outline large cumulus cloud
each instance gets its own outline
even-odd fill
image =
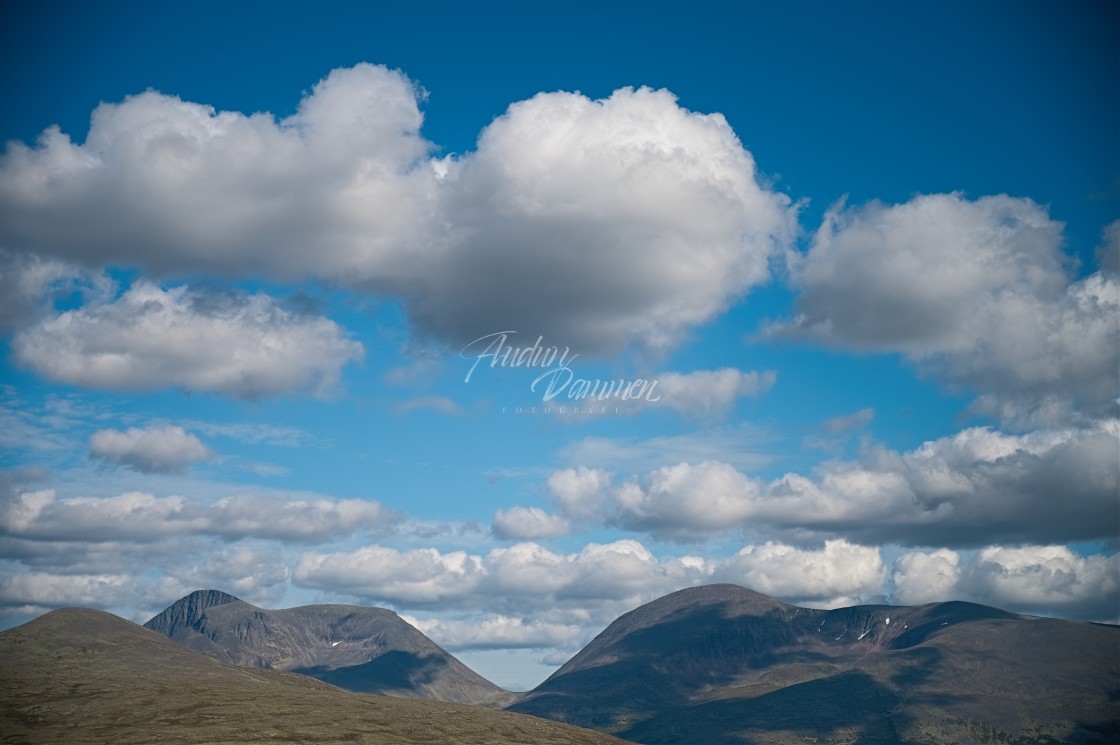
[[[202,293],[183,286],[165,290],[147,281],[139,281],[118,299],[91,304],[44,319],[17,334],[12,343],[15,361],[53,380],[88,387],[113,390],[155,390],[172,387],[192,391],[211,392],[249,399],[299,391],[327,393],[337,384],[343,365],[364,355],[362,343],[348,339],[340,327],[329,319],[297,313],[266,294]]]
[[[1114,341],[1120,328],[1120,285],[1109,261],[1102,259],[1102,271],[1074,280],[1072,259],[1063,252],[1063,226],[1032,200],[1001,195],[970,200],[958,194],[921,195],[900,205],[869,204],[855,209],[839,204],[830,210],[806,254],[794,257],[790,275],[799,292],[796,318],[771,328],[771,333],[793,335],[852,350],[897,352],[948,383],[967,386],[980,394],[978,409],[1015,424],[1051,423],[1083,415],[1093,418],[1113,415],[1116,395],[1120,387],[1120,351]]]
[[[906,553],[896,560],[892,576],[892,596],[897,603],[912,604],[957,599],[967,600],[1030,613],[1045,613],[1115,622],[1120,601],[1120,555],[1094,554],[1082,557],[1066,546],[1050,545],[988,546],[968,558],[952,550],[917,551]]]
[[[482,132],[475,152],[449,164],[444,189],[445,214],[456,229],[444,268],[434,271],[410,302],[416,320],[426,327],[471,339],[477,330],[498,331],[513,318],[528,331],[589,353],[635,340],[657,348],[672,343],[682,331],[712,318],[748,289],[768,279],[768,260],[792,235],[795,218],[788,199],[760,184],[753,159],[722,116],[697,114],[681,108],[669,91],[625,88],[598,102],[572,93],[545,93],[515,104]]]
[[[0,163],[0,241],[12,249],[66,258],[91,265],[139,265],[153,272],[206,271],[229,274],[260,273],[279,279],[355,277],[363,280],[376,274],[426,221],[415,213],[426,203],[413,192],[408,172],[427,155],[428,145],[417,135],[422,120],[415,86],[402,74],[368,64],[335,71],[313,88],[292,117],[278,121],[269,114],[242,115],[151,91],[99,106],[93,113],[86,141],[78,145],[56,127],[45,129],[34,148],[11,142]]]
[[[199,272],[287,281],[314,278],[402,298],[417,330],[462,342],[513,324],[589,354],[637,343],[658,348],[672,343],[686,330],[713,317],[752,287],[768,279],[768,262],[791,238],[797,221],[789,200],[761,183],[754,161],[722,116],[685,111],[668,91],[624,88],[602,101],[571,93],[544,93],[513,105],[482,132],[474,152],[437,159],[420,133],[422,91],[401,72],[365,64],[334,71],[317,84],[288,119],[223,111],[153,91],[98,106],[82,144],[52,126],[31,146],[13,142],[0,159],[0,248],[92,266],[138,266],[157,275]]]

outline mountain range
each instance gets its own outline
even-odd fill
[[[99,611],[67,608],[0,635],[0,718],[5,742],[86,742],[125,727],[130,735],[110,738],[115,742],[147,742],[188,729],[185,741],[599,743],[611,735],[647,745],[841,743],[849,745],[1120,743],[1120,627],[1033,617],[960,601],[911,607],[868,605],[822,611],[791,605],[741,587],[723,584],[688,588],[661,598],[621,616],[537,688],[524,694],[509,693],[480,677],[390,610],[334,604],[266,611],[217,590],[194,591],[149,621],[146,629]],[[80,722],[78,735],[52,740],[34,736]],[[276,740],[241,736],[255,721]],[[389,697],[351,693],[338,689],[393,694]]]
[[[737,586],[724,584],[690,588],[665,596],[620,617],[547,680],[508,708],[604,731],[648,745],[817,742],[897,745],[912,743],[1120,743],[1120,628],[1095,624],[1025,616],[971,603],[950,602],[912,607],[870,605],[820,611],[790,605]]]

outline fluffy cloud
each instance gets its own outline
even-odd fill
[[[612,492],[614,512],[607,518],[610,522],[631,530],[647,531],[658,536],[680,539],[699,539],[745,522],[753,513],[760,495],[761,485],[727,464],[709,461],[694,465],[686,463],[662,467],[648,474],[644,487],[633,479]]]
[[[382,533],[398,519],[397,515],[377,502],[358,499],[321,499],[279,502],[265,497],[238,496],[221,499],[208,510],[211,514],[209,531],[223,536],[275,538],[286,541],[321,541],[332,537],[360,532]]]
[[[499,510],[494,514],[492,530],[497,537],[508,539],[525,540],[564,535],[569,532],[570,526],[567,520],[562,517],[549,514],[537,507],[528,508],[515,506],[507,510]]]
[[[13,350],[17,361],[56,381],[109,390],[151,390],[172,387],[223,394],[250,399],[304,390],[324,393],[337,383],[342,365],[363,355],[362,344],[346,339],[338,326],[326,318],[297,315],[266,295],[216,295],[193,292],[182,286],[166,290],[141,280],[114,302],[94,304],[49,318],[15,336]]]
[[[601,515],[605,502],[606,491],[611,482],[611,474],[603,470],[580,467],[559,470],[550,475],[547,482],[547,487],[558,507],[565,515],[577,519],[597,518]]]
[[[402,73],[364,64],[334,71],[313,88],[289,119],[226,112],[151,91],[96,108],[85,143],[77,144],[55,127],[45,130],[34,147],[13,142],[0,159],[0,246],[94,266],[130,265],[160,274],[197,272],[258,276],[281,281],[316,278],[402,298],[417,329],[460,343],[517,321],[525,333],[539,333],[590,354],[635,343],[664,348],[689,328],[709,320],[768,276],[768,261],[788,244],[797,224],[790,200],[760,183],[754,162],[722,115],[687,112],[668,91],[621,89],[602,101],[570,93],[546,93],[512,105],[482,132],[475,152],[433,161],[420,134],[422,92]]]
[[[1064,546],[1036,546],[1002,547],[985,547],[969,560],[963,560],[956,552],[943,549],[931,552],[914,552],[903,555],[896,561],[893,577],[893,595],[896,602],[913,604],[951,599],[963,599],[1027,613],[1042,613],[1115,622],[1120,601],[1120,554],[1079,556]]]
[[[1120,465],[1116,459],[1120,427],[1115,420],[1091,428],[1047,430],[1016,436],[980,428],[968,429],[951,436],[927,442],[915,450],[901,453],[883,448],[870,449],[860,461],[825,463],[811,479],[792,473],[768,485],[766,502],[759,505],[758,518],[775,525],[840,534],[861,542],[896,542],[906,545],[979,546],[994,542],[1046,542],[1110,537],[1116,533],[1115,495],[1120,488]]]
[[[794,262],[793,278],[801,289],[795,330],[840,345],[872,350],[899,350],[916,355],[971,348],[976,340],[976,313],[1002,294],[1055,298],[1067,284],[1060,247],[1062,226],[1050,220],[1043,209],[1029,201],[1002,196],[970,201],[956,194],[920,196],[902,205],[889,206],[873,203],[860,209],[846,209],[842,203],[829,210],[805,258]]]
[[[169,536],[208,535],[232,538],[256,537],[292,541],[313,541],[360,532],[381,532],[394,523],[396,516],[378,503],[364,500],[281,500],[247,496],[226,497],[212,504],[193,502],[179,496],[159,497],[140,492],[130,492],[111,497],[82,497],[58,500],[50,489],[6,496],[0,507],[0,533],[26,539],[100,542],[120,540],[146,542]]]
[[[547,483],[558,509],[564,515],[676,540],[700,539],[722,532],[744,528],[808,539],[840,537],[866,544],[887,543],[975,548],[994,542],[1043,542],[1114,538],[1120,528],[1114,498],[1120,489],[1120,466],[1115,455],[1120,445],[1120,422],[1111,420],[1092,427],[1038,431],[1024,435],[1011,435],[982,428],[971,428],[904,453],[881,447],[868,448],[859,461],[827,461],[809,475],[790,473],[767,483],[718,460],[664,466],[617,484],[606,471],[582,468],[557,470]]]
[[[1065,546],[986,547],[962,572],[960,587],[965,597],[984,598],[989,602],[1006,607],[1032,610],[1043,609],[1052,613],[1078,613],[1093,612],[1098,618],[1115,620],[1120,602],[1120,555],[1079,557]]]
[[[90,457],[114,464],[126,466],[142,472],[157,473],[184,472],[191,463],[212,459],[216,455],[196,437],[176,425],[144,428],[133,428],[123,431],[109,429],[96,431],[91,437],[89,445]]]
[[[474,339],[481,330],[497,331],[515,320],[523,333],[538,334],[586,354],[635,341],[657,348],[673,343],[683,330],[712,318],[751,287],[768,279],[768,260],[787,243],[796,222],[787,198],[760,185],[752,158],[721,115],[701,115],[682,109],[668,91],[625,88],[600,101],[569,93],[545,93],[513,105],[481,133],[476,151],[450,164],[442,182],[445,213],[461,230],[442,270],[433,273],[424,293],[408,296],[413,317],[423,325],[452,338]]]
[[[844,349],[899,352],[950,383],[967,385],[982,394],[978,408],[1012,423],[1053,422],[1080,412],[1090,416],[1109,416],[1120,381],[1120,353],[1115,342],[1120,304],[1120,287],[1114,274],[1098,273],[1073,282],[1065,271],[1072,260],[1062,252],[1062,226],[1031,200],[994,196],[971,201],[955,194],[919,196],[902,205],[886,206],[876,203],[855,210],[839,205],[829,211],[807,254],[793,259],[790,274],[799,291],[796,319],[770,332],[810,337]]]
[[[411,550],[403,552],[380,546],[368,546],[355,551],[326,554],[311,552],[302,554],[295,568],[294,579],[306,587],[338,591],[410,605],[446,603],[471,594],[476,590],[486,572],[482,559],[459,550],[445,554],[433,548]]]
[[[895,602],[905,605],[915,605],[933,602],[940,602],[954,599],[960,575],[960,557],[957,552],[946,549],[940,549],[930,552],[912,552],[902,555],[895,561],[892,574],[893,598]]]
[[[226,112],[151,91],[96,108],[85,143],[78,145],[54,126],[44,131],[34,149],[12,142],[0,162],[0,244],[90,264],[134,264],[155,272],[202,271],[231,274],[262,272],[272,278],[290,280],[308,276],[365,280],[381,275],[425,223],[423,193],[430,180],[409,175],[428,153],[428,144],[417,134],[422,120],[416,87],[401,73],[367,65],[335,71],[315,86],[291,118],[279,121],[269,115]]]
[[[719,567],[715,578],[743,585],[760,592],[809,606],[831,608],[857,604],[864,599],[880,593],[887,571],[877,548],[854,545],[842,540],[831,540],[818,550],[804,550],[791,546],[773,543],[746,547]]]

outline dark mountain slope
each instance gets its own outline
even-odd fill
[[[503,704],[511,695],[478,675],[391,611],[385,609],[338,605],[315,605],[274,611],[261,609],[227,594],[211,590],[192,592],[146,623],[145,627],[162,634],[181,645],[225,661],[255,667],[300,672],[353,691],[434,699],[462,703]]]
[[[207,745],[254,743],[356,743],[370,745],[428,745],[432,743],[607,745],[618,741],[593,732],[490,709],[437,702],[349,693],[302,675],[233,665],[189,650],[135,624],[103,612],[84,609],[67,609],[53,612],[0,635],[0,742],[13,743],[148,745],[161,742]]]
[[[1105,742],[1106,733],[1120,733],[1120,629],[1090,624],[1028,617],[969,603],[954,602],[915,607],[863,606],[826,611],[794,607],[734,585],[713,585],[676,592],[622,616],[539,687],[508,708],[601,729],[644,743],[787,743],[808,741],[851,743]]]

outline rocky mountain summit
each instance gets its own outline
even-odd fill
[[[181,599],[143,625],[184,646],[228,662],[260,668],[284,670],[302,673],[352,691],[434,699],[460,703],[500,705],[510,700],[512,695],[480,676],[388,609],[340,605],[313,605],[281,610],[264,610],[218,590],[198,590]]]

